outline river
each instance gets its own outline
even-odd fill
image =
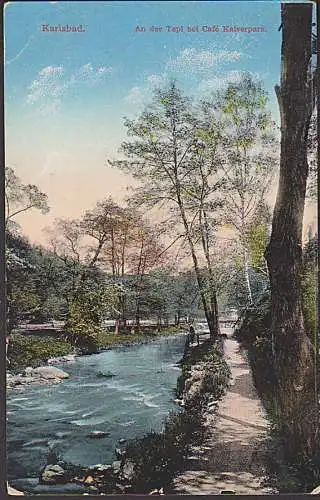
[[[69,373],[72,377],[56,385],[31,386],[20,392],[16,391],[8,393],[7,406],[8,419],[7,426],[7,446],[8,480],[23,478],[38,477],[40,468],[46,464],[49,448],[54,448],[61,456],[63,460],[86,466],[102,463],[107,464],[115,460],[114,450],[119,444],[119,440],[141,437],[151,430],[162,431],[164,420],[171,410],[176,409],[174,391],[180,371],[178,363],[184,353],[185,335],[180,334],[172,336],[159,338],[149,343],[117,348],[94,355],[77,357],[73,364],[56,365]],[[108,433],[105,438],[93,438],[88,435],[93,431],[102,431]],[[112,378],[99,377],[99,372],[115,374]]]

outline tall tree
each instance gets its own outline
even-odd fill
[[[224,182],[222,186],[225,196],[225,204],[223,216],[225,222],[231,224],[236,232],[242,247],[243,269],[247,291],[248,303],[252,303],[252,293],[249,274],[250,252],[246,236],[248,228],[256,217],[270,185],[278,160],[276,155],[277,147],[271,115],[267,108],[268,97],[261,84],[250,75],[245,73],[237,83],[231,83],[214,97],[215,105],[207,103],[206,108],[208,116],[213,113],[219,116],[220,132],[224,157],[221,163]]]
[[[221,153],[221,136],[219,122],[208,118],[206,114],[207,108],[205,108],[204,116],[199,117],[196,127],[193,149],[193,157],[189,160],[193,168],[189,169],[184,178],[183,191],[186,212],[191,219],[190,230],[195,243],[199,242],[202,249],[205,264],[204,271],[203,285],[211,313],[212,331],[219,332],[217,289],[217,277],[214,271],[214,261],[216,257],[216,243],[215,238],[219,221],[218,215],[224,206],[225,202],[221,189],[225,183],[221,171],[222,158]]]
[[[59,219],[55,221],[55,228],[47,230],[54,253],[64,264],[63,272],[68,276],[68,286],[64,289],[67,306],[66,328],[76,337],[85,341],[88,337],[90,341],[100,328],[103,315],[96,311],[86,319],[88,308],[92,307],[92,302],[96,299],[101,311],[114,310],[116,302],[115,298],[119,296],[121,290],[118,284],[108,282],[98,266],[99,259],[104,246],[109,239],[114,222],[112,217],[117,206],[108,201],[99,203],[92,211],[87,211],[80,220]],[[106,305],[102,308],[104,301]]]
[[[188,194],[185,190],[186,180],[196,165],[195,159],[198,154],[198,139],[195,133],[197,129],[197,121],[192,110],[191,102],[185,98],[173,82],[168,89],[154,91],[155,95],[152,105],[147,108],[137,120],[126,120],[125,124],[128,134],[132,139],[122,144],[121,150],[126,159],[110,162],[110,164],[131,173],[137,179],[141,181],[142,185],[136,192],[137,199],[146,206],[156,207],[163,206],[176,216],[176,224],[182,226],[184,235],[187,242],[193,263],[203,307],[210,331],[211,337],[218,333],[216,311],[212,307],[205,290],[200,263],[194,238],[193,217],[188,210]]]
[[[131,250],[128,256],[127,264],[129,273],[132,277],[131,286],[134,292],[135,300],[135,322],[136,330],[139,331],[141,312],[141,303],[143,294],[143,290],[145,287],[145,276],[154,268],[164,262],[165,256],[164,249],[160,242],[159,236],[159,231],[157,227],[153,227],[141,219],[136,221],[135,228],[132,234]]]
[[[315,75],[310,73],[311,50],[312,4],[282,4],[282,40],[281,85],[275,87],[280,110],[281,122],[281,141],[280,174],[277,197],[273,215],[271,238],[266,253],[271,285],[271,328],[275,369],[278,376],[277,406],[293,452],[304,454],[314,454],[318,410],[315,401],[310,399],[314,393],[311,386],[313,382],[313,357],[312,346],[306,334],[302,308],[302,229],[308,171],[307,152],[308,132],[315,101],[313,92]]]

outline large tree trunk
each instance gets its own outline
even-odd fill
[[[281,117],[281,142],[280,175],[276,202],[273,217],[271,238],[266,253],[271,285],[271,328],[275,369],[279,386],[276,392],[276,403],[279,417],[287,435],[290,452],[310,455],[314,452],[316,425],[316,411],[312,388],[313,358],[312,346],[305,332],[302,310],[301,274],[302,270],[302,228],[308,171],[307,154],[307,138],[312,109],[312,104],[309,65],[311,54],[312,4],[282,4],[282,62],[281,85],[276,87]]]

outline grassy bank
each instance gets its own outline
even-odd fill
[[[159,331],[154,327],[146,326],[148,327],[141,327],[140,332],[138,333],[129,333],[131,332],[117,334],[110,332],[103,331],[98,333],[96,339],[96,344],[98,350],[111,348],[120,345],[128,345],[136,343],[141,343],[145,341],[149,341],[156,338],[160,336],[166,336],[183,331],[181,327],[169,326],[171,327],[164,327]]]
[[[164,487],[166,493],[170,493],[172,481],[179,471],[184,469],[186,459],[192,447],[201,444],[205,436],[204,425],[204,412],[207,408],[208,401],[212,399],[217,400],[221,398],[227,387],[230,374],[229,369],[223,358],[223,349],[220,341],[215,344],[208,342],[196,348],[188,350],[181,362],[182,373],[178,381],[176,395],[184,401],[185,406],[175,413],[170,414],[164,425],[163,433],[149,433],[144,438],[132,440],[126,447],[126,459],[134,466],[134,478],[132,482],[132,492],[141,494]],[[192,377],[194,364],[203,372],[201,383],[197,385],[197,390],[193,391]]]
[[[27,366],[36,367],[44,363],[50,358],[63,356],[76,351],[78,355],[88,353],[87,349],[82,350],[79,345],[76,349],[61,331],[59,339],[59,332],[54,332],[54,335],[46,335],[46,330],[40,335],[25,335],[16,333],[11,336],[8,351],[8,358],[10,362],[7,369],[15,373],[22,372]],[[181,331],[181,327],[173,327],[164,328],[158,333],[155,327],[150,327],[142,328],[140,333],[130,334],[116,334],[102,331],[97,334],[94,345],[92,347],[91,352],[98,352],[105,349],[110,349],[116,346],[147,342],[161,336],[171,335]]]
[[[14,373],[18,373],[24,370],[28,366],[36,367],[42,365],[48,358],[63,356],[73,352],[73,348],[70,343],[62,339],[46,336],[42,337],[30,335],[26,336],[19,334],[15,334],[11,336],[8,352],[8,358],[10,362],[8,365],[8,369]]]

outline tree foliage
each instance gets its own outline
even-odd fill
[[[5,167],[5,192],[6,212],[5,221],[6,227],[18,215],[29,210],[34,208],[39,210],[43,214],[48,213],[49,208],[47,195],[40,190],[36,185],[30,184],[23,184],[19,177],[16,174],[12,167]]]

